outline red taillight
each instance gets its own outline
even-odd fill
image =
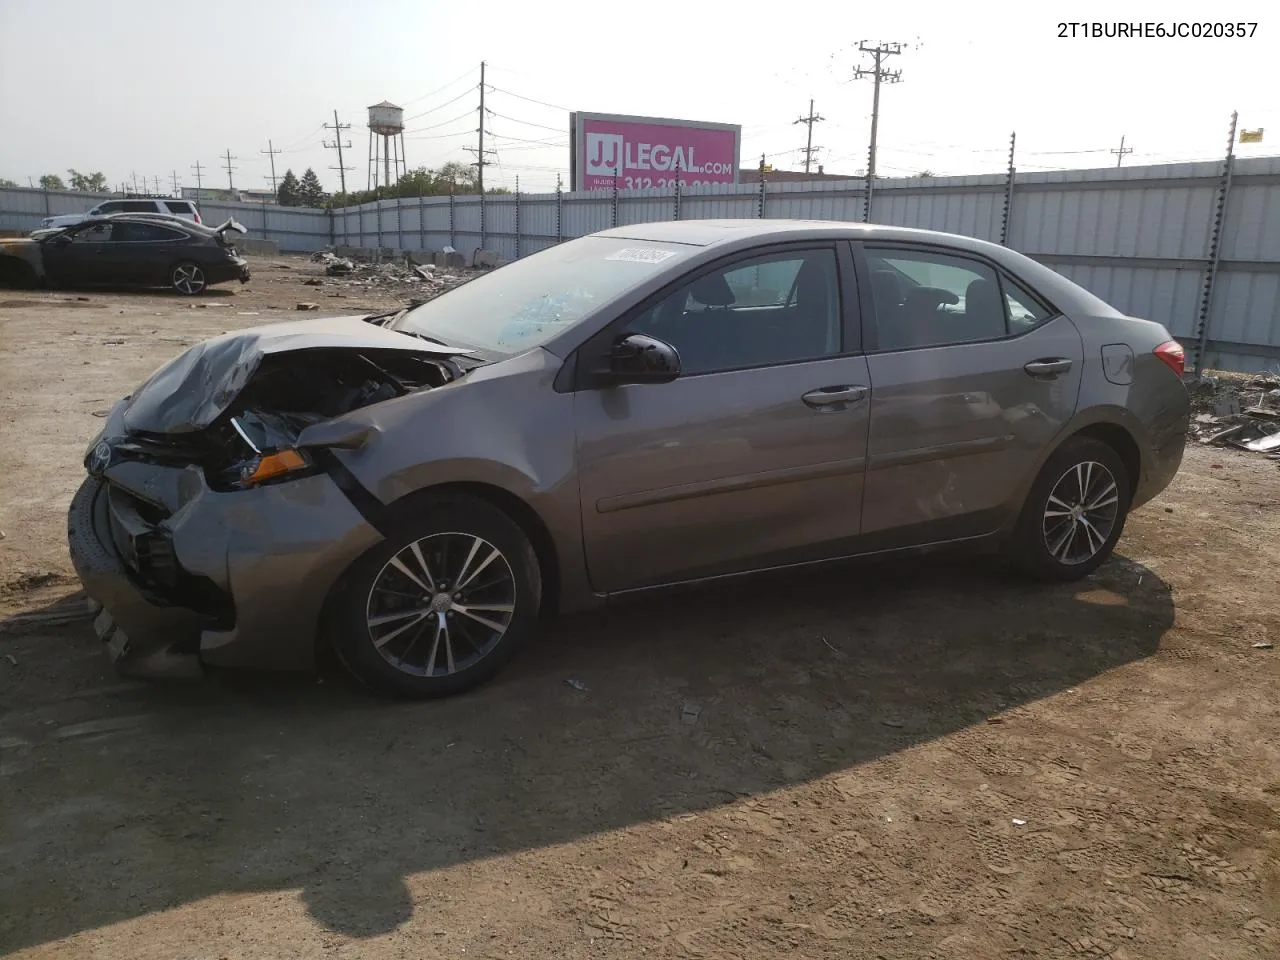
[[[1174,339],[1158,345],[1153,352],[1164,363],[1180,378],[1184,375],[1185,365],[1185,353],[1183,347]]]
[[[198,210],[195,210],[194,215],[194,222],[199,225],[199,224],[203,224]]]

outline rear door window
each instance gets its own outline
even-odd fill
[[[92,211],[97,215],[107,215],[122,212],[122,201],[109,201],[101,204]]]
[[[123,212],[132,213],[152,213],[157,212],[157,207],[155,202],[150,200],[129,200],[122,203]]]
[[[78,244],[106,242],[112,238],[113,225],[109,223],[99,223],[77,231],[72,236],[72,242]]]
[[[183,201],[165,201],[170,212],[179,216],[192,216],[194,211],[190,203]]]
[[[115,223],[112,235],[113,242],[164,242],[182,239],[185,235],[165,227],[153,224],[130,222]]]

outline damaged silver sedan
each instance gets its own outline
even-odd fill
[[[233,332],[190,348],[116,405],[84,457],[88,476],[70,507],[71,556],[96,611],[96,628],[121,671],[142,675],[220,666],[306,670],[328,644],[355,675],[371,685],[414,697],[456,693],[491,676],[552,611],[582,609],[631,591],[837,558],[958,543],[990,545],[1041,579],[1082,578],[1110,556],[1129,513],[1167,486],[1182,459],[1189,411],[1180,348],[1161,324],[1127,317],[1047,268],[1001,246],[955,236],[877,226],[769,221],[708,221],[634,225],[566,242],[493,271],[416,308],[384,316],[307,320]]]

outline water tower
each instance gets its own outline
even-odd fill
[[[379,170],[382,170],[382,186],[391,186],[407,169],[404,153],[403,120],[403,108],[386,101],[368,107],[369,153],[369,190],[379,188]]]

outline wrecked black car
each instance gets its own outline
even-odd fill
[[[28,238],[0,239],[0,283],[15,286],[48,285],[66,287],[111,286],[167,287],[183,295],[199,294],[210,285],[235,280],[245,283],[251,278],[247,262],[239,255],[228,232],[246,233],[247,228],[231,219],[213,228],[172,217],[142,214],[123,214],[93,218],[63,229],[40,231]]]

